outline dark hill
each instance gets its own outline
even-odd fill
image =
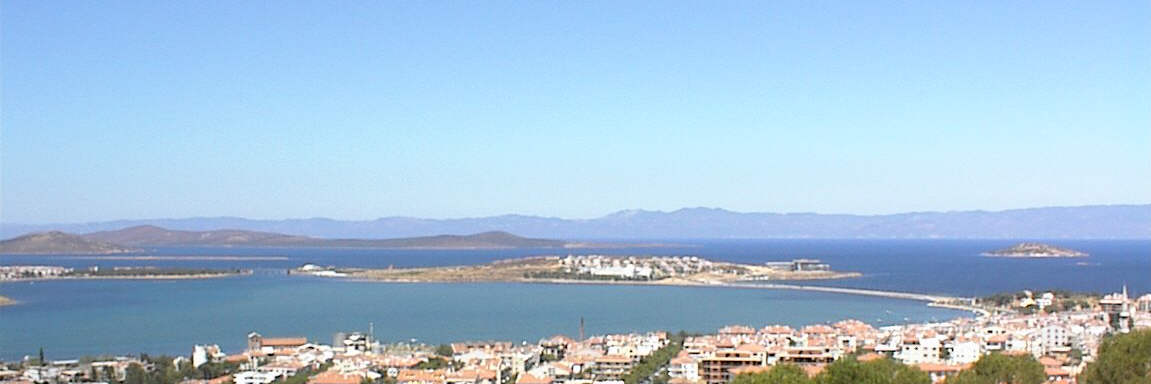
[[[227,229],[223,230],[199,231],[190,231],[172,230],[150,225],[142,225],[111,231],[105,231],[86,234],[84,238],[120,244],[139,246],[177,246],[181,245],[194,246],[253,245],[287,245],[318,240],[302,236],[294,236],[275,233]]]
[[[0,254],[111,254],[136,252],[140,250],[115,244],[109,242],[86,238],[81,236],[54,231],[39,233],[34,233],[0,241]]]
[[[137,246],[240,246],[263,247],[336,247],[383,248],[426,248],[449,249],[490,248],[543,248],[562,247],[568,245],[566,241],[527,238],[500,231],[487,232],[470,235],[442,235],[421,237],[386,239],[326,239],[266,232],[234,230],[184,231],[166,229],[154,226],[137,226],[119,230],[90,233],[82,236],[88,239]]]
[[[443,235],[420,237],[373,240],[349,239],[323,240],[340,246],[352,246],[390,248],[551,248],[568,246],[567,242],[558,240],[527,238],[500,231],[491,231],[469,235]]]

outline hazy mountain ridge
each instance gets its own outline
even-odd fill
[[[491,231],[503,231],[529,237],[577,239],[762,238],[1060,238],[1143,239],[1151,238],[1151,205],[1099,205],[1093,206],[1036,208],[995,211],[920,212],[883,215],[863,215],[796,213],[744,213],[712,208],[687,208],[669,212],[638,210],[621,211],[594,219],[572,219],[519,215],[450,219],[429,219],[406,217],[391,217],[362,221],[347,221],[319,218],[275,220],[258,220],[230,217],[108,221],[93,223],[32,225],[0,224],[0,232],[6,237],[31,232],[57,229],[77,233],[112,230],[141,225],[153,225],[173,229],[198,231],[228,228],[327,238],[350,238],[371,239],[427,236],[439,234],[470,234]]]

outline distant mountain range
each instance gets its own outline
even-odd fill
[[[323,238],[381,239],[450,234],[460,235],[492,231],[502,231],[530,237],[561,239],[682,239],[727,238],[991,238],[1017,239],[1066,238],[1151,239],[1151,205],[1102,205],[1093,206],[1037,208],[995,211],[920,212],[883,215],[863,215],[796,213],[744,213],[712,208],[687,208],[669,212],[637,210],[622,211],[594,219],[570,219],[517,215],[451,219],[428,219],[405,217],[391,217],[362,221],[347,221],[322,218],[275,220],[256,220],[231,217],[131,220],[84,223],[29,225],[0,223],[0,234],[6,237],[32,232],[55,230],[77,233],[115,230],[143,225],[190,231],[231,229]]]
[[[326,239],[275,233],[238,230],[187,231],[166,229],[154,226],[136,226],[118,230],[97,232],[80,235],[55,231],[24,235],[11,239],[0,241],[0,254],[100,254],[138,252],[147,247],[178,246],[232,246],[255,247],[336,247],[361,248],[448,249],[552,248],[567,247],[580,247],[584,244],[555,240],[526,238],[503,232],[494,231],[468,235],[443,235],[420,237],[388,239]]]

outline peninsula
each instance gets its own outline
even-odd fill
[[[57,266],[33,265],[35,266],[0,266],[0,281],[14,281],[64,279],[144,279],[148,280],[173,279],[193,279],[225,277],[250,274],[252,270],[236,269],[209,269],[187,268],[149,267],[112,267],[108,268],[94,267],[79,269]]]
[[[366,269],[358,268],[328,268],[310,265],[297,268],[294,272],[326,277],[337,277],[390,282],[536,282],[559,283],[618,283],[668,285],[717,285],[756,281],[780,281],[834,279],[858,277],[860,273],[832,271],[828,265],[814,260],[800,260],[762,265],[742,264],[714,261],[692,256],[642,256],[570,255],[565,257],[555,256],[541,256],[501,260],[479,265],[409,268]]]
[[[94,232],[83,236],[86,238],[133,246],[230,246],[263,247],[404,248],[445,249],[489,249],[512,248],[560,248],[574,243],[558,240],[529,238],[517,236],[506,232],[492,231],[466,235],[444,235],[383,239],[331,239],[266,232],[223,229],[222,230],[192,231],[172,230],[154,226],[136,226],[113,231]]]
[[[95,239],[86,238],[82,236],[55,231],[34,233],[0,241],[0,254],[114,254],[131,253],[141,250]]]
[[[304,247],[329,248],[418,249],[471,249],[562,248],[567,249],[598,248],[660,247],[664,244],[594,243],[523,237],[500,231],[492,231],[466,235],[449,234],[417,237],[381,239],[329,239],[276,233],[226,229],[203,231],[181,231],[146,225],[79,235],[56,231],[25,235],[0,242],[0,254],[99,254],[140,253],[144,247]]]
[[[1087,253],[1040,243],[1021,243],[1011,247],[982,253],[983,256],[996,257],[1021,258],[1058,258],[1081,257],[1089,256]]]

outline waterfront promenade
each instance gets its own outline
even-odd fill
[[[783,284],[763,284],[733,283],[727,285],[735,287],[754,288],[777,289],[799,290],[823,292],[883,297],[932,302],[957,301],[965,300],[970,301],[970,298],[966,298],[905,292],[850,288],[805,285]]]

